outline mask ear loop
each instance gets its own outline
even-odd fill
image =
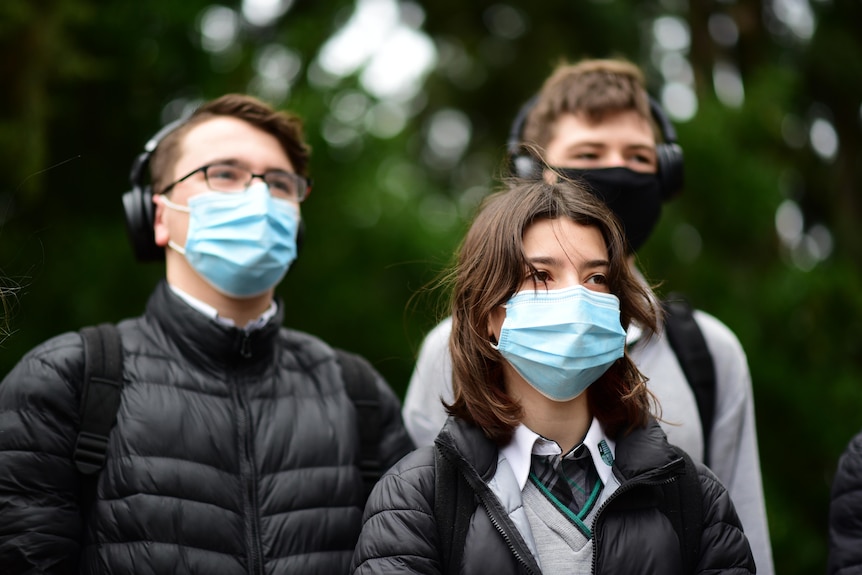
[[[175,203],[170,200],[163,194],[159,194],[158,197],[160,202],[167,207],[176,211],[187,213],[191,213],[191,209],[189,206],[185,206]]]
[[[168,199],[164,194],[160,194],[154,197],[158,198],[158,201],[166,207],[173,210],[185,213],[191,213],[191,209],[190,207],[177,204]],[[168,240],[168,247],[185,256],[186,251],[184,247],[178,245],[172,240]]]
[[[490,329],[490,325],[489,326],[488,341],[496,351],[498,349],[499,343],[497,338],[494,332]],[[498,306],[501,307],[505,310],[508,304],[504,303]],[[490,317],[488,322],[490,323]]]

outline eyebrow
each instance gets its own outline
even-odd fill
[[[207,165],[228,165],[237,167],[252,171],[246,162],[244,162],[232,157],[227,157],[229,158],[216,159],[208,163]],[[286,168],[270,168],[264,171],[265,174],[272,173],[293,173]]]
[[[558,258],[547,256],[535,256],[537,257],[526,258],[528,263],[534,266],[538,265],[555,266],[561,265],[562,263]],[[580,266],[586,269],[593,269],[605,267],[610,267],[610,263],[609,260],[603,259],[595,259],[583,262]]]
[[[546,256],[527,257],[527,263],[534,265],[544,265],[553,266],[561,264],[558,258]]]
[[[583,263],[582,266],[583,267],[590,269],[605,267],[610,267],[610,261],[606,259],[598,259],[594,260],[589,260]]]
[[[212,160],[207,164],[212,165],[228,165],[242,167],[246,167],[244,162],[240,162],[240,161],[232,157],[225,158],[217,158]]]
[[[604,141],[599,140],[595,141],[587,141],[573,142],[565,147],[566,150],[574,150],[580,148],[600,148],[602,149],[610,147],[608,143]],[[656,148],[654,145],[635,143],[631,144],[626,144],[623,149],[630,150],[642,150],[655,152]]]

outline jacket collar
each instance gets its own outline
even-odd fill
[[[652,417],[646,428],[636,428],[624,437],[617,438],[614,453],[614,468],[624,481],[638,478],[647,478],[666,474],[673,475],[681,472],[684,466],[682,458],[669,444],[663,431]],[[435,441],[447,452],[456,456],[467,469],[472,469],[486,484],[496,473],[498,447],[476,427],[458,418],[449,417],[446,423]]]
[[[625,480],[629,480],[642,476],[667,473],[674,474],[681,472],[684,466],[683,458],[668,444],[665,434],[656,420],[651,418],[649,424],[644,428],[637,428],[627,435],[617,439],[615,452],[616,460],[616,468]]]
[[[475,472],[483,482],[488,483],[496,471],[498,448],[479,428],[467,422],[455,417],[449,417],[435,441],[445,452],[455,456],[462,466]]]
[[[247,331],[236,327],[232,327],[207,316],[187,303],[170,289],[166,281],[162,279],[148,301],[146,315],[162,327],[169,345],[175,345],[187,359],[203,366],[217,366],[221,370],[226,366],[257,362],[273,353],[273,345],[283,318],[283,306],[279,301],[277,313],[264,325],[258,329]]]
[[[192,307],[196,309],[208,317],[230,327],[236,326],[236,324],[231,318],[220,316],[217,309],[209,304],[190,295],[179,288],[168,283],[169,289]],[[243,326],[237,326],[247,331],[258,329],[266,324],[277,313],[278,307],[275,301],[271,301],[268,309],[260,316]]]

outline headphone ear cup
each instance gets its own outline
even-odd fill
[[[136,259],[143,262],[163,260],[165,256],[164,249],[156,245],[154,234],[154,220],[155,208],[151,188],[147,186],[134,186],[131,191],[124,193],[122,198],[127,232]]]
[[[537,179],[541,177],[541,168],[539,164],[533,156],[527,153],[522,152],[510,156],[510,170],[511,174],[519,178],[528,179]]]
[[[152,186],[143,184],[146,180],[146,174],[152,153],[163,139],[186,122],[188,118],[181,118],[171,122],[164,126],[145,144],[144,149],[133,161],[130,173],[131,190],[123,194],[122,199],[128,236],[136,259],[141,262],[164,260],[165,256],[165,249],[155,244],[154,225],[155,207],[153,201]]]
[[[660,181],[663,200],[666,201],[674,197],[680,193],[684,185],[684,161],[682,148],[674,142],[657,144],[656,149],[658,168],[658,176]]]
[[[665,201],[679,194],[682,190],[684,183],[684,161],[682,148],[677,142],[676,131],[659,102],[652,97],[648,97],[651,114],[659,129],[664,141],[656,145],[656,152],[658,167],[658,173],[663,199]]]
[[[528,116],[538,99],[537,93],[521,106],[510,128],[507,143],[507,153],[509,160],[509,168],[510,174],[519,178],[530,179],[541,178],[542,169],[537,160],[525,150],[522,141],[524,125]]]

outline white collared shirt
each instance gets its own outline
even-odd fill
[[[204,315],[228,327],[236,327],[235,323],[232,319],[220,316],[217,309],[210,305],[192,296],[180,289],[170,284],[168,284],[172,291],[189,305]],[[251,331],[259,328],[266,324],[277,313],[277,304],[273,300],[267,310],[256,319],[251,321],[242,328],[244,331]]]
[[[512,439],[505,447],[501,448],[501,453],[509,463],[519,487],[523,491],[530,472],[532,454],[565,456],[559,444],[536,433],[523,424],[519,424],[516,428]],[[597,503],[598,507],[620,486],[612,471],[615,455],[615,442],[606,436],[602,427],[598,420],[594,418],[582,443],[587,448],[599,477],[604,487]],[[568,453],[575,451],[577,446]]]

